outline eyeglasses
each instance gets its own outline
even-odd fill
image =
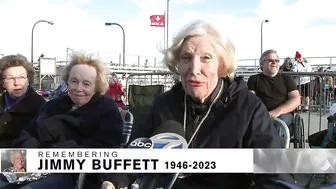
[[[17,76],[19,77],[14,77],[2,78],[6,81],[4,82],[13,83],[14,83],[14,82],[16,79],[20,82],[22,82],[26,80],[27,78],[27,76]]]
[[[266,59],[265,61],[272,63],[270,62],[278,63],[281,61],[278,59]]]

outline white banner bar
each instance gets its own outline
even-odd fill
[[[336,173],[336,149],[327,149],[27,149],[1,149],[1,171],[7,170],[11,170],[12,164],[11,158],[15,155],[16,160],[22,156],[24,161],[23,167],[27,172],[42,173],[48,172],[53,173],[67,173],[71,172],[76,173],[92,173],[115,172],[123,173],[127,172],[148,173],[200,173],[204,172],[209,173]]]
[[[254,149],[254,173],[309,173],[307,174],[316,173],[336,173],[336,149],[329,149],[331,148],[324,149],[319,149]]]
[[[128,173],[132,172],[145,173],[200,173],[204,172],[209,173],[253,173],[253,149],[163,149],[75,149],[27,149],[26,166],[28,172],[32,172],[41,173],[45,172],[54,173]]]

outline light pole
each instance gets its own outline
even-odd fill
[[[267,19],[265,21],[264,19],[261,23],[261,55],[263,52],[263,27],[264,21],[266,23],[270,21]]]
[[[125,67],[125,33],[124,29],[120,24],[116,23],[110,23],[106,22],[105,25],[106,26],[116,25],[120,27],[122,31],[123,35],[123,64]]]
[[[41,20],[37,21],[33,26],[32,30],[31,43],[31,60],[32,64],[34,62],[33,58],[34,56],[33,57],[34,43],[34,31],[35,27],[38,23],[45,22],[51,25],[55,24],[54,23],[53,21]]]
[[[169,9],[169,4],[170,0],[167,0],[166,9],[166,29],[165,27],[166,33],[166,47],[164,48],[168,48],[169,42],[168,44],[169,40],[169,35],[168,37],[169,30],[169,26],[168,28],[169,24],[168,26],[169,22],[169,12],[170,14]]]

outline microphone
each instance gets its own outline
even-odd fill
[[[147,138],[138,138],[134,140],[128,145],[128,148],[146,149],[152,149],[154,145],[153,141],[151,139]]]
[[[128,148],[132,148],[157,149],[169,149],[172,147],[173,143],[179,141],[177,140],[186,140],[181,136],[185,136],[185,132],[183,126],[179,122],[171,120],[169,120],[157,127],[152,134],[153,137],[149,138],[141,137],[143,138],[138,138],[132,141],[128,146]],[[185,144],[184,143],[183,141],[182,142],[181,144]],[[176,147],[174,148],[180,148],[178,147],[174,146]],[[184,147],[182,148],[186,148],[188,147]]]
[[[153,143],[153,149],[183,149],[187,148],[187,143],[185,139],[180,135],[175,133],[160,133],[162,134],[158,134],[150,138],[150,139]]]
[[[154,144],[154,150],[155,148],[168,149],[187,149],[188,145],[186,140],[181,135],[173,133],[163,133],[154,136],[150,138],[153,142]],[[171,189],[179,175],[179,173],[168,173],[161,176],[157,185],[163,189]]]
[[[176,121],[172,120],[167,120],[169,121],[166,121],[162,124],[156,128],[152,134],[152,136],[163,133],[173,133],[177,134],[181,136],[184,136],[185,134],[184,128],[182,124]]]
[[[140,138],[136,139],[129,144],[128,148],[132,148],[155,149],[183,149],[187,148],[187,143],[183,136],[184,136],[184,132],[182,124],[175,121],[169,120],[171,121],[167,121],[161,125],[153,132],[153,136],[149,138]],[[137,174],[137,176],[141,181],[139,185],[137,182],[132,185],[132,188],[137,189],[170,189],[173,185],[179,173],[175,173],[163,174],[156,173],[154,174]]]
[[[154,145],[152,141],[148,138],[142,137],[144,138],[138,138],[129,143],[127,147],[129,148],[140,149],[152,149]],[[140,185],[138,183],[140,179],[141,181],[144,177],[144,175],[142,174],[136,174],[137,179],[136,180],[131,186],[131,189],[139,189]]]
[[[141,138],[141,140],[135,141],[138,143],[132,145],[139,145],[145,147],[143,148],[160,149],[186,149],[187,147],[187,142],[182,136],[175,133],[162,133],[154,136],[149,139]],[[170,189],[173,185],[178,176],[178,173],[174,173],[162,174],[157,173],[153,174],[146,174],[142,176],[141,182],[138,189],[155,189],[159,188],[166,189]],[[152,143],[148,142],[151,141]]]
[[[129,141],[132,131],[133,124],[134,118],[133,114],[130,112],[126,110],[120,110],[120,113],[122,117],[124,123],[123,126],[123,136],[124,140],[122,144],[122,147],[126,146],[128,141]]]

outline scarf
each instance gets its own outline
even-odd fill
[[[18,98],[14,98],[10,97],[10,96],[7,91],[6,93],[5,91],[4,96],[4,100],[5,104],[3,112],[6,112],[19,103],[26,95],[29,89],[28,87],[26,91],[21,97]]]

